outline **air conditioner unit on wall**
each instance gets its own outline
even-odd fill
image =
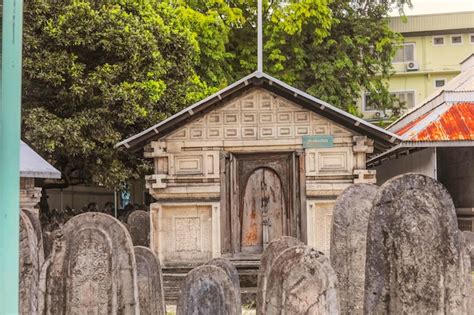
[[[415,71],[419,70],[419,66],[417,62],[411,61],[413,62],[408,62],[406,65],[406,70],[409,71]]]

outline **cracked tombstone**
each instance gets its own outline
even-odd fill
[[[37,235],[33,224],[25,211],[20,211],[20,282],[19,286],[20,290],[20,308],[21,314],[38,314],[38,288],[41,264],[39,250]]]
[[[141,315],[153,314],[166,315],[162,273],[160,262],[158,258],[149,248],[141,246],[135,246],[134,249],[137,268],[137,278],[139,299],[140,311]]]
[[[96,212],[89,212],[75,216],[66,222],[54,242],[52,252],[42,268],[40,287],[43,296],[40,306],[40,314],[139,314],[138,293],[135,257],[131,239],[124,225],[112,216]]]
[[[134,246],[144,246],[148,247],[150,238],[150,214],[143,210],[136,210],[129,214],[127,220],[127,224]]]
[[[241,298],[240,285],[239,274],[236,268],[228,259],[222,258],[214,258],[206,263],[206,265],[211,265],[219,267],[224,270],[233,283],[236,297],[236,303],[241,306]]]
[[[266,293],[264,314],[272,315],[281,314],[329,314],[334,315],[339,314],[339,306],[337,290],[337,276],[328,259],[324,254],[309,246],[303,245],[299,245],[284,250],[275,260],[271,267],[267,283],[267,293]]]
[[[272,265],[274,261],[281,252],[291,247],[304,244],[302,242],[293,237],[288,236],[284,236],[270,242],[263,252],[260,262],[260,265],[258,273],[257,289],[256,308],[256,314],[265,314],[264,304],[267,288],[267,282],[269,273]]]
[[[366,253],[366,244],[369,215],[372,208],[372,204],[378,189],[377,185],[367,184],[354,184],[345,189],[338,197],[335,204],[331,232],[330,259],[338,279],[338,289],[340,305],[342,314],[363,314],[364,300],[365,273]]]
[[[237,303],[234,285],[231,279],[222,268],[212,265],[203,265],[192,270],[187,274],[177,305],[177,315],[211,314],[216,315],[232,315],[241,314],[241,305]]]
[[[406,174],[391,179],[381,186],[374,200],[374,206],[370,214],[367,238],[366,276],[364,314],[465,314],[469,312],[464,308],[466,295],[463,251],[453,202],[448,192],[438,181],[420,174]]]

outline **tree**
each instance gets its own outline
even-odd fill
[[[403,7],[410,4],[410,0],[377,0],[273,0],[264,2],[264,71],[300,89],[354,114],[358,114],[356,104],[363,90],[367,91],[382,109],[388,109],[398,105],[387,89],[387,79],[392,73],[392,56],[402,37],[389,28],[387,17],[391,9],[399,9],[403,14]],[[227,2],[231,10],[241,12],[240,24],[228,25],[231,29],[227,50],[233,53],[233,58],[227,60],[232,71],[232,81],[240,78],[256,69],[256,1],[231,0]],[[193,9],[205,12],[221,12],[222,2],[213,0],[185,0]]]
[[[26,0],[24,24],[24,68],[23,135],[38,150],[50,160],[63,174],[62,188],[72,184],[92,182],[115,187],[143,173],[150,168],[144,159],[115,148],[117,142],[139,132],[209,94],[256,70],[256,0],[64,0]],[[382,108],[394,107],[394,99],[388,92],[385,79],[391,74],[391,59],[400,37],[389,29],[386,17],[392,5],[401,9],[410,0],[264,0],[264,68],[266,72],[341,108],[357,114],[356,101],[365,89]]]
[[[25,5],[24,32],[23,121],[22,129],[24,137],[62,172],[63,180],[61,187],[81,183],[94,183],[115,187],[139,175],[149,167],[144,159],[114,148],[115,144],[215,91],[195,73],[196,65],[202,65],[201,71],[210,73],[207,78],[212,84],[215,76],[205,68],[214,66],[210,63],[201,63],[200,58],[210,52],[201,50],[196,34],[188,28],[197,25],[213,36],[213,43],[207,42],[207,50],[217,46],[222,52],[226,39],[225,35],[217,36],[222,27],[209,25],[202,27],[209,18],[204,15],[194,18],[193,23],[178,10],[165,3],[153,0],[78,1],[26,0]]]

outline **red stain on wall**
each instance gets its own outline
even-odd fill
[[[257,226],[254,222],[251,226],[251,227],[244,237],[242,243],[242,245],[247,246],[251,246],[258,245],[257,242],[258,237],[257,232]]]

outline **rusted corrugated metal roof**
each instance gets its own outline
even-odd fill
[[[397,131],[397,134],[401,136],[406,140],[411,141],[451,141],[474,140],[474,103],[465,102],[446,106],[446,110],[439,112],[431,112],[424,114]]]
[[[413,127],[428,115],[430,113],[426,113],[409,123],[405,126],[395,133],[401,136],[408,132]]]
[[[464,140],[474,140],[474,103],[460,103],[452,106],[446,111],[436,120],[432,122],[424,129],[415,136],[412,140],[419,141]]]

